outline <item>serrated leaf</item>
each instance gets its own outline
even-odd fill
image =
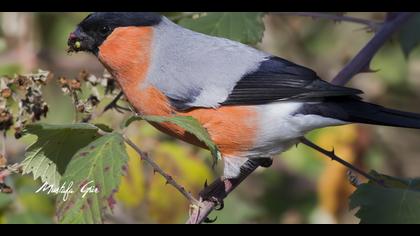
[[[209,149],[215,161],[220,160],[221,158],[221,154],[216,144],[212,140],[206,129],[194,118],[190,116],[175,116],[171,117],[157,116],[140,116],[136,115],[129,118],[125,123],[126,126],[130,125],[133,122],[139,120],[144,120],[150,122],[154,122],[159,123],[168,122],[176,125],[184,129],[195,136],[206,145]]]
[[[179,21],[179,25],[190,29],[199,32],[210,35],[227,38],[247,44],[255,44],[261,41],[265,27],[262,21],[263,12],[209,12],[197,18],[185,18]]]
[[[58,186],[62,175],[65,171],[68,164],[75,153],[80,149],[99,137],[98,128],[89,124],[54,125],[46,124],[36,124],[32,125],[28,125],[24,131],[25,134],[32,134],[37,136],[37,141],[28,148],[25,153],[25,158],[23,162],[23,174],[33,173],[34,179],[41,178],[42,182],[47,182],[51,185]]]
[[[401,47],[406,57],[408,57],[411,51],[419,44],[420,40],[420,13],[415,13],[402,27],[399,34],[399,39]]]
[[[360,206],[360,208],[355,215],[361,220],[360,223],[375,224],[397,224],[420,223],[420,178],[414,179],[402,179],[379,174],[375,172],[370,173],[381,181],[385,187],[370,182],[365,184],[360,185],[350,198],[350,208],[353,209]]]
[[[114,195],[117,191],[128,160],[128,156],[125,149],[125,144],[122,135],[117,133],[113,133],[102,136],[78,152],[76,154],[69,164],[66,171],[63,176],[61,182],[62,186],[72,186],[73,193],[69,194],[67,199],[65,200],[64,194],[60,194],[57,199],[57,216],[60,223],[103,223],[105,214],[110,213],[115,202]],[[82,189],[89,189],[89,188],[98,190],[97,193],[93,192],[84,193]]]

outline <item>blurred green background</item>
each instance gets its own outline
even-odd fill
[[[221,211],[212,213],[211,217],[218,217],[217,223],[357,223],[358,219],[348,209],[348,196],[355,190],[347,181],[345,168],[300,145],[276,158],[270,169],[259,169],[225,200],[225,208]],[[51,71],[57,76],[75,77],[83,69],[98,75],[103,73],[104,69],[92,55],[80,54],[69,56],[66,52],[68,35],[87,13],[11,13],[0,13],[0,74],[28,73],[39,68]],[[264,20],[266,28],[263,39],[258,47],[273,54],[314,69],[324,80],[330,80],[365,44],[373,36],[360,25],[348,23],[337,23],[326,20],[316,20],[306,17],[279,15],[265,15]],[[311,140],[328,149],[335,148],[337,154],[352,163],[367,170],[372,169],[394,176],[407,177],[420,177],[420,131],[385,127],[374,127],[366,125],[350,125],[319,130],[308,135]],[[108,217],[107,223],[182,223],[188,218],[188,202],[145,164],[141,162],[133,150],[129,150],[130,159],[129,170],[117,195],[118,202],[113,215]],[[420,113],[420,49],[413,50],[409,59],[405,58],[398,42],[390,40],[373,59],[372,68],[379,72],[357,75],[348,85],[364,90],[364,99],[381,105]],[[213,172],[209,153],[173,139],[157,131],[146,123],[130,126],[129,135],[142,148],[150,153],[162,167],[196,195],[206,180],[211,181],[221,173],[221,164]],[[6,181],[17,191],[10,195],[0,194],[0,223],[54,223],[54,196],[34,193],[41,183],[28,177],[14,177]],[[46,98],[51,110],[45,122],[54,123],[68,123],[73,121],[73,107],[70,99],[62,94],[57,83],[53,80],[45,89]],[[8,157],[12,163],[23,159],[24,150],[33,140],[27,138],[17,141],[9,135],[6,142]],[[99,119],[117,128],[126,116],[112,111]],[[385,17],[385,13],[348,13],[356,17],[381,20]]]

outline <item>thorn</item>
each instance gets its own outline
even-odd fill
[[[208,187],[208,183],[207,178],[204,183],[204,188],[207,188]]]
[[[158,171],[155,169],[153,169],[153,174],[155,175]]]
[[[204,223],[213,223],[217,220],[217,216],[213,219],[211,219],[207,217],[204,221]]]
[[[170,184],[170,182],[174,180],[173,179],[171,176],[168,176],[166,180],[166,184],[165,182],[166,186],[168,184]]]
[[[367,65],[360,70],[360,73],[375,73],[381,70],[379,69],[372,69],[370,66],[370,61]]]

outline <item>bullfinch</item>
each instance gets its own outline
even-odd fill
[[[296,144],[306,133],[315,129],[352,123],[360,123],[420,129],[420,114],[394,110],[362,101],[358,95],[363,92],[357,89],[333,85],[320,79],[314,71],[284,59],[228,39],[201,34],[182,27],[172,22],[167,18],[156,13],[144,12],[102,12],[88,15],[69,36],[68,43],[70,50],[77,52],[84,51],[92,53],[116,79],[127,99],[138,113],[144,115],[171,116],[193,116],[206,129],[224,157],[224,178],[236,178],[240,173],[240,168],[247,160],[255,158],[271,158]],[[177,125],[166,123],[151,123],[159,130],[189,143],[203,147],[203,143]]]

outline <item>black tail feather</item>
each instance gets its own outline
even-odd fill
[[[346,97],[326,99],[325,101],[315,104],[305,104],[298,112],[302,114],[315,114],[348,122],[380,125],[398,127],[411,128],[420,129],[420,114],[401,111],[390,109],[377,105],[361,101],[358,97],[353,96],[351,97]]]

